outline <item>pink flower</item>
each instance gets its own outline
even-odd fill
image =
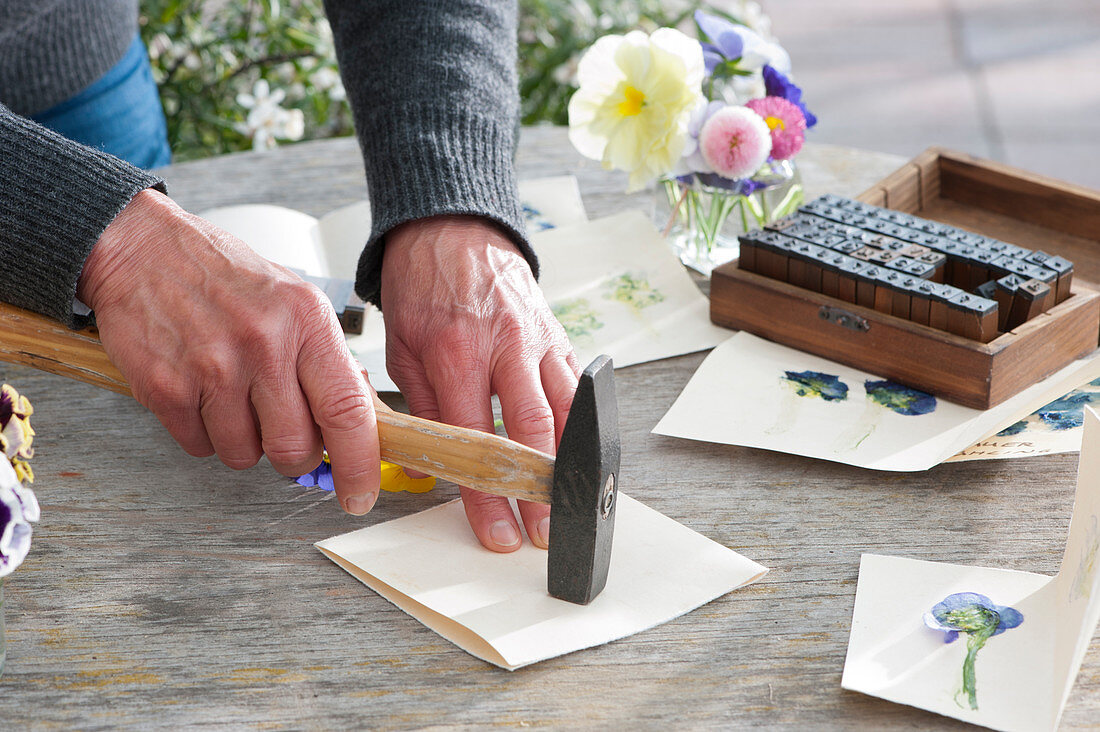
[[[699,136],[699,146],[704,159],[716,173],[726,178],[737,179],[750,177],[762,166],[771,151],[772,145],[768,127],[760,116],[752,110],[738,106],[729,106],[714,113],[704,124]]]
[[[745,106],[756,112],[765,122],[770,130],[772,145],[772,157],[777,160],[789,159],[799,152],[802,146],[807,125],[804,114],[797,105],[781,97],[769,96],[748,101]]]

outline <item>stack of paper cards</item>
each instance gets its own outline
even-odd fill
[[[608,353],[619,367],[711,348],[728,336],[728,332],[709,323],[708,302],[645,215],[633,211],[588,223],[576,180],[569,176],[520,181],[519,193],[533,247],[538,254],[542,273],[540,283],[556,317],[563,325],[583,366],[599,354]],[[266,258],[316,278],[352,277],[371,225],[369,204],[364,201],[332,212],[319,219],[286,208],[264,205],[233,206],[205,211],[201,215],[249,244]],[[375,308],[366,309],[362,334],[348,336],[348,345],[367,372],[377,391],[398,391],[385,365],[385,332],[382,314]]]
[[[612,557],[605,590],[588,605],[581,606],[553,598],[547,592],[547,552],[526,544],[514,553],[500,554],[485,550],[472,535],[459,500],[429,510],[319,542],[316,546],[346,571],[434,631],[471,654],[509,670],[630,635],[672,619],[763,576],[768,569],[619,493]]]
[[[861,560],[851,634],[842,681],[842,687],[1001,730],[1055,729],[1100,616],[1100,418],[1087,409],[1075,504],[1062,565],[1055,577],[1016,571],[947,564],[867,554]]]
[[[919,471],[933,467],[979,439],[1005,427],[1077,385],[1100,375],[1100,358],[1081,359],[991,409],[983,411],[967,408],[858,370],[741,332],[721,344],[706,358],[678,398],[653,431],[658,434],[719,443],[756,447],[887,471]]]

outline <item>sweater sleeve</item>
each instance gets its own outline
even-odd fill
[[[85,326],[89,320],[72,312],[77,285],[84,261],[106,227],[139,191],[152,187],[165,191],[163,180],[106,153],[75,143],[33,122],[15,114],[0,103],[0,262],[0,300],[53,317],[74,328]]]
[[[514,0],[325,0],[365,163],[372,213],[372,229],[358,265],[356,290],[365,300],[379,304],[380,276],[385,233],[406,221],[442,214],[478,215],[494,221],[511,237],[538,276],[537,261],[528,242],[518,199],[513,161],[519,110],[516,64],[516,8]]]

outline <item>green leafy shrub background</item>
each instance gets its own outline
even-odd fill
[[[338,80],[332,35],[319,0],[142,0],[141,33],[148,47],[168,121],[169,140],[177,161],[273,145],[290,140],[322,138],[352,134],[352,118]],[[574,90],[576,63],[582,53],[600,36],[637,29],[649,31],[664,26],[683,26],[701,3],[682,0],[521,0],[519,29],[520,85],[523,124],[565,124],[568,99]],[[261,79],[277,97],[278,118],[263,114],[274,110],[267,106],[250,117],[249,96],[254,96]],[[257,120],[270,122],[272,134],[256,134]]]

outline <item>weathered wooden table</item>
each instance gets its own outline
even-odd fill
[[[242,473],[183,454],[153,416],[128,398],[23,368],[0,365],[0,376],[30,396],[35,406],[37,491],[44,512],[27,563],[4,584],[9,659],[0,684],[0,728],[172,728],[195,723],[234,728],[418,727],[432,725],[676,726],[827,728],[956,727],[951,720],[839,688],[861,551],[1053,573],[1059,564],[1073,500],[1077,455],[945,465],[922,474],[887,474],[763,451],[677,440],[649,434],[704,357],[697,354],[623,369],[618,373],[623,447],[622,485],[632,496],[772,569],[765,579],[652,631],[508,673],[465,654],[355,581],[311,546],[314,541],[450,500],[456,491],[445,485],[426,495],[386,494],[367,518],[346,517],[327,493],[299,488],[264,464]],[[170,191],[189,210],[246,201],[283,204],[318,215],[365,195],[358,150],[351,139],[302,144],[265,154],[243,154],[169,167]],[[625,180],[575,156],[560,129],[526,129],[518,157],[522,177],[575,173],[592,217],[651,204],[652,195],[624,196]],[[895,156],[809,145],[800,159],[808,192],[857,193],[902,162]],[[1100,644],[1094,642],[1066,708],[1065,728],[1100,723]]]

